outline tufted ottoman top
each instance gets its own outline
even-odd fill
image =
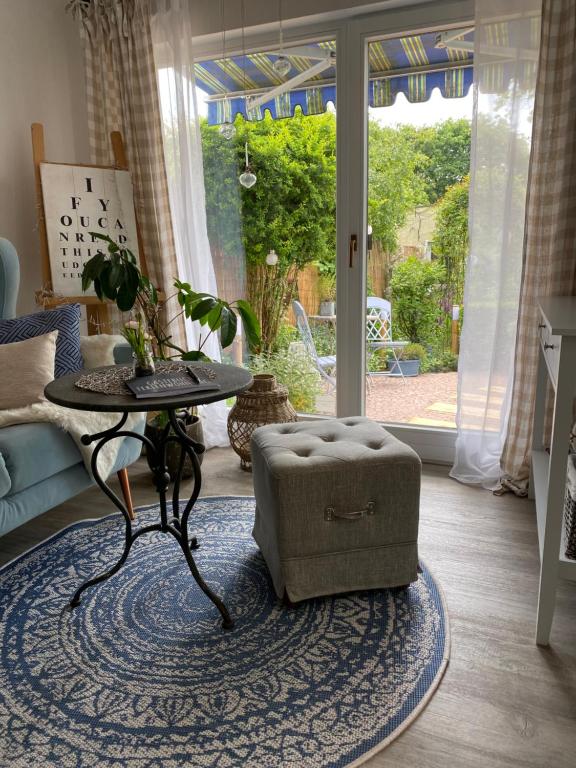
[[[393,436],[380,425],[365,417],[348,417],[344,418],[264,426],[253,432],[252,445],[265,461],[269,472],[276,476],[312,473],[341,466],[343,470],[350,469],[345,465],[358,464],[375,466],[396,461],[421,464],[419,458],[412,449]]]

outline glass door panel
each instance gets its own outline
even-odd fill
[[[254,372],[270,372],[288,388],[291,402],[299,413],[325,415],[336,414],[336,73],[336,41],[331,39],[284,46],[281,56],[276,48],[229,55],[199,62],[196,68],[198,96],[205,117],[201,126],[209,239],[220,295],[227,300],[246,298],[259,316],[262,332],[262,348],[259,353],[237,346],[224,354],[237,362],[240,356]]]
[[[466,26],[445,34],[440,30],[369,40],[365,49],[367,76],[367,168],[366,183],[367,250],[365,298],[359,311],[364,315],[366,340],[365,393],[366,415],[381,422],[429,428],[455,429],[458,341],[463,308],[464,265],[467,256],[468,194],[472,100],[472,29]]]

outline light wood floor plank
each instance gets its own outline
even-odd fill
[[[576,586],[565,582],[560,586],[550,649],[539,648],[534,644],[535,616],[539,566],[533,502],[511,496],[497,497],[486,491],[461,485],[448,478],[446,467],[424,466],[421,509],[420,554],[443,587],[451,619],[452,649],[449,667],[437,693],[420,716],[397,741],[366,763],[367,768],[573,768],[576,764]],[[95,488],[0,538],[0,564],[6,562],[71,522],[81,518],[100,516],[111,512],[108,501]],[[241,471],[238,458],[229,450],[212,450],[205,457],[203,495],[252,494],[251,474]],[[154,502],[154,490],[144,460],[130,470],[135,505]]]

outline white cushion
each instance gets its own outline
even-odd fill
[[[47,334],[35,337],[22,341],[0,345],[0,409],[4,410],[22,407],[45,400],[44,393],[45,386],[54,379],[56,344],[59,331],[53,331]]]

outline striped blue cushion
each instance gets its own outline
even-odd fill
[[[46,334],[54,330],[59,330],[56,346],[55,371],[55,378],[79,370],[83,367],[83,361],[80,350],[80,304],[65,304],[52,310],[43,311],[10,319],[0,320],[0,344],[6,344],[20,341]]]

